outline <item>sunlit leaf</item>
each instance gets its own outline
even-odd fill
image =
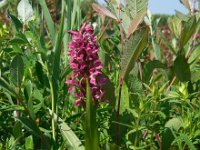
[[[125,44],[125,50],[123,55],[121,59],[121,67],[120,76],[123,78],[121,79],[125,79],[130,72],[134,66],[138,58],[143,50],[147,45],[148,39],[148,28],[143,28],[131,36],[130,39],[127,40]]]
[[[165,127],[167,127],[173,129],[177,131],[183,126],[183,123],[181,119],[179,118],[173,118],[169,120],[168,120],[166,124],[165,123]]]
[[[139,25],[143,20],[145,15],[146,15],[146,11],[142,11],[142,12],[137,14],[132,20],[129,26],[127,34],[127,38],[136,31],[136,30]]]
[[[191,39],[192,35],[195,33],[197,25],[198,25],[199,21],[197,23],[196,18],[194,15],[193,17],[188,20],[187,22],[183,22],[182,28],[183,27],[181,34],[180,43],[181,48],[183,48],[187,42]]]
[[[102,6],[101,6],[97,4],[93,3],[92,6],[93,9],[98,13],[105,16],[109,17],[113,19],[117,19],[110,11]]]
[[[191,10],[190,1],[188,0],[180,0],[181,3],[190,11]]]
[[[34,148],[34,144],[32,135],[31,135],[25,138],[25,149],[28,150],[33,150]]]
[[[28,0],[21,0],[18,5],[17,8],[18,13],[18,17],[21,19],[23,23],[27,23],[33,16],[33,9]]]
[[[188,136],[189,135],[183,134],[185,133],[180,133],[180,137],[188,146],[190,150],[197,150],[191,140]]]

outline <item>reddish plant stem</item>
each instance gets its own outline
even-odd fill
[[[143,77],[142,70],[142,65],[140,60],[139,59],[138,64],[140,76],[141,82],[142,80],[142,75]]]
[[[119,126],[119,124],[118,124],[120,120],[120,114],[119,116],[120,112],[120,109],[121,95],[123,80],[120,76],[120,85],[118,99],[118,103],[116,115],[116,123],[117,121],[116,128],[116,145],[119,145],[119,138],[120,136],[119,131],[120,133],[119,129],[120,131]],[[117,13],[119,27],[120,27],[121,43],[122,48],[121,53],[123,56],[124,42],[124,36],[123,29],[121,21],[121,16],[120,18],[121,14],[121,4],[120,0],[117,0],[117,4],[118,14]]]
[[[160,139],[159,133],[156,132],[158,131],[153,131],[155,132],[155,136],[157,140],[158,144],[160,148],[160,150],[162,150],[162,145]]]
[[[167,88],[166,92],[165,93],[166,95],[175,81],[176,80],[176,76],[175,75]]]

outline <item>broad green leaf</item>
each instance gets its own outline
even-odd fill
[[[121,98],[120,105],[120,114],[123,114],[129,107],[129,93],[128,88],[125,82],[124,82],[122,86]],[[117,102],[116,105],[116,109],[118,105],[118,104]]]
[[[17,31],[19,31],[19,29],[21,29],[23,25],[22,24],[20,21],[21,20],[17,20],[19,19],[14,16],[10,14],[9,15]]]
[[[127,0],[126,8],[126,12],[129,17],[133,19],[138,13],[145,11],[147,11],[147,9],[148,1],[146,0]]]
[[[183,126],[183,121],[179,118],[173,118],[169,120],[168,120],[165,125],[165,127],[167,127],[173,129],[177,131]]]
[[[45,86],[49,87],[48,80],[47,76],[43,70],[43,67],[41,63],[37,61],[36,62],[35,67],[36,71],[36,75],[38,79],[39,83],[41,83],[41,84],[44,88]]]
[[[25,149],[28,150],[34,150],[34,146],[33,139],[32,135],[31,135],[25,138]]]
[[[156,40],[153,38],[152,40],[152,44],[155,57],[157,60],[161,60],[161,51],[159,46]]]
[[[86,91],[86,108],[85,125],[85,149],[88,150],[99,150],[99,138],[97,126],[96,119],[96,107],[91,95],[90,85],[89,84],[88,80],[86,81],[87,86]]]
[[[180,40],[180,44],[181,48],[183,48],[191,38],[194,33],[195,33],[196,29],[197,26],[199,22],[196,21],[196,17],[194,16],[190,18],[187,22],[183,22],[181,36]]]
[[[45,0],[40,0],[38,1],[42,8],[44,15],[47,25],[51,38],[51,39],[53,42],[54,44],[55,40],[55,37],[56,33],[54,25],[54,23],[51,16],[47,6]]]
[[[17,8],[18,15],[19,19],[21,19],[24,24],[28,22],[33,16],[33,9],[28,0],[21,0],[18,5]]]
[[[20,58],[22,57],[18,55],[14,57],[11,63],[10,69],[11,77],[12,82],[17,86],[20,86],[24,73],[24,63],[22,58]]]
[[[174,70],[176,75],[181,82],[188,81],[191,79],[191,74],[190,67],[187,61],[187,60],[184,55],[180,55],[175,59],[174,64]]]
[[[170,128],[164,128],[166,129],[162,132],[161,136],[162,134],[162,146],[163,150],[170,150],[168,149],[172,146],[171,145],[175,138],[174,137],[172,132]]]
[[[120,75],[122,79],[125,79],[128,75],[134,66],[141,53],[146,46],[147,48],[148,36],[148,29],[147,27],[140,30],[131,36],[129,40],[128,38],[127,41],[125,43],[125,48],[124,53],[121,59],[121,68]]]
[[[22,126],[20,122],[18,121],[17,120],[15,124],[14,124],[12,132],[13,132],[13,137],[14,135],[15,139],[19,138],[22,134]]]

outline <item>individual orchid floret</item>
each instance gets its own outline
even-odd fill
[[[91,25],[90,25],[86,22],[81,26],[80,31],[69,30],[69,34],[71,35],[72,39],[68,46],[69,50],[70,62],[70,67],[73,71],[73,76],[69,78],[70,79],[65,82],[70,85],[68,92],[71,93],[75,86],[75,92],[74,96],[76,97],[75,106],[81,106],[85,107],[86,87],[86,80],[88,80],[90,85],[92,97],[96,104],[100,101],[107,101],[103,98],[104,92],[102,86],[106,81],[101,71],[102,67],[102,63],[99,59],[98,52],[99,48],[96,43],[97,43],[97,39],[94,35],[94,31]]]

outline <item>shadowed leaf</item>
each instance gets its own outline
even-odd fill
[[[19,86],[21,83],[23,77],[24,71],[24,63],[21,57],[22,56],[16,55],[18,56],[15,56],[11,63],[10,71],[11,75],[12,82],[16,85]]]

